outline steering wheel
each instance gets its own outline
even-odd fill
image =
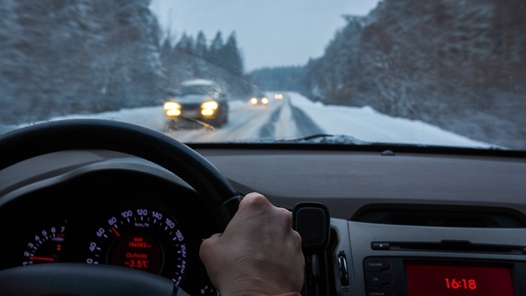
[[[51,152],[80,149],[100,149],[116,151],[136,156],[150,161],[174,173],[190,185],[204,198],[206,203],[215,210],[217,222],[224,229],[237,210],[241,196],[218,170],[202,156],[187,146],[168,136],[143,127],[117,121],[90,119],[76,119],[49,122],[22,128],[0,136],[0,170],[26,159]],[[163,295],[170,296],[173,292],[173,282],[159,276],[127,268],[105,265],[92,266],[86,264],[57,263],[29,266],[21,266],[0,271],[0,295],[40,295],[61,293],[59,295]]]

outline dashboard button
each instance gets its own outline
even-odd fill
[[[371,244],[371,248],[374,250],[388,250],[390,247],[389,243],[379,242],[372,242]]]
[[[379,258],[369,258],[364,261],[364,271],[379,271],[383,270],[391,268],[390,267],[390,263]]]
[[[380,288],[366,288],[366,296],[391,296],[393,295],[392,291],[387,290]]]
[[[391,282],[391,277],[383,274],[379,272],[365,272],[365,280],[366,286],[380,287],[381,286],[385,284],[387,284]]]

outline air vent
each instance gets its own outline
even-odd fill
[[[467,241],[443,241],[439,243],[429,243],[423,242],[419,243],[409,242],[401,242],[389,243],[390,247],[389,250],[408,251],[442,251],[465,252],[491,253],[524,255],[524,246],[496,245],[474,244]]]
[[[466,208],[460,211],[457,209],[454,211],[431,209],[428,207],[415,210],[416,206],[404,206],[405,209],[396,209],[401,205],[391,206],[395,209],[385,209],[385,205],[380,208],[376,207],[367,209],[361,211],[351,219],[352,221],[383,224],[421,226],[484,228],[526,228],[525,218],[518,214],[504,213],[504,212],[489,211],[485,208]]]

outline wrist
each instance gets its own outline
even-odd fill
[[[219,290],[221,296],[271,296],[302,296],[296,292],[289,292],[293,289],[276,285],[277,281],[273,279],[268,279],[266,280],[258,277],[252,276],[245,276],[232,281],[226,281],[227,285],[228,286],[222,287]]]
[[[301,296],[301,294],[297,292],[292,292],[283,294],[276,295],[260,294],[248,294],[242,296]]]

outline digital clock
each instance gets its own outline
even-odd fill
[[[514,296],[514,290],[509,266],[499,265],[485,265],[475,264],[469,265],[461,263],[451,263],[419,262],[408,261],[405,265],[408,295],[413,296],[423,295],[432,296],[447,296],[451,295],[460,296],[491,296],[495,295],[504,296]]]

